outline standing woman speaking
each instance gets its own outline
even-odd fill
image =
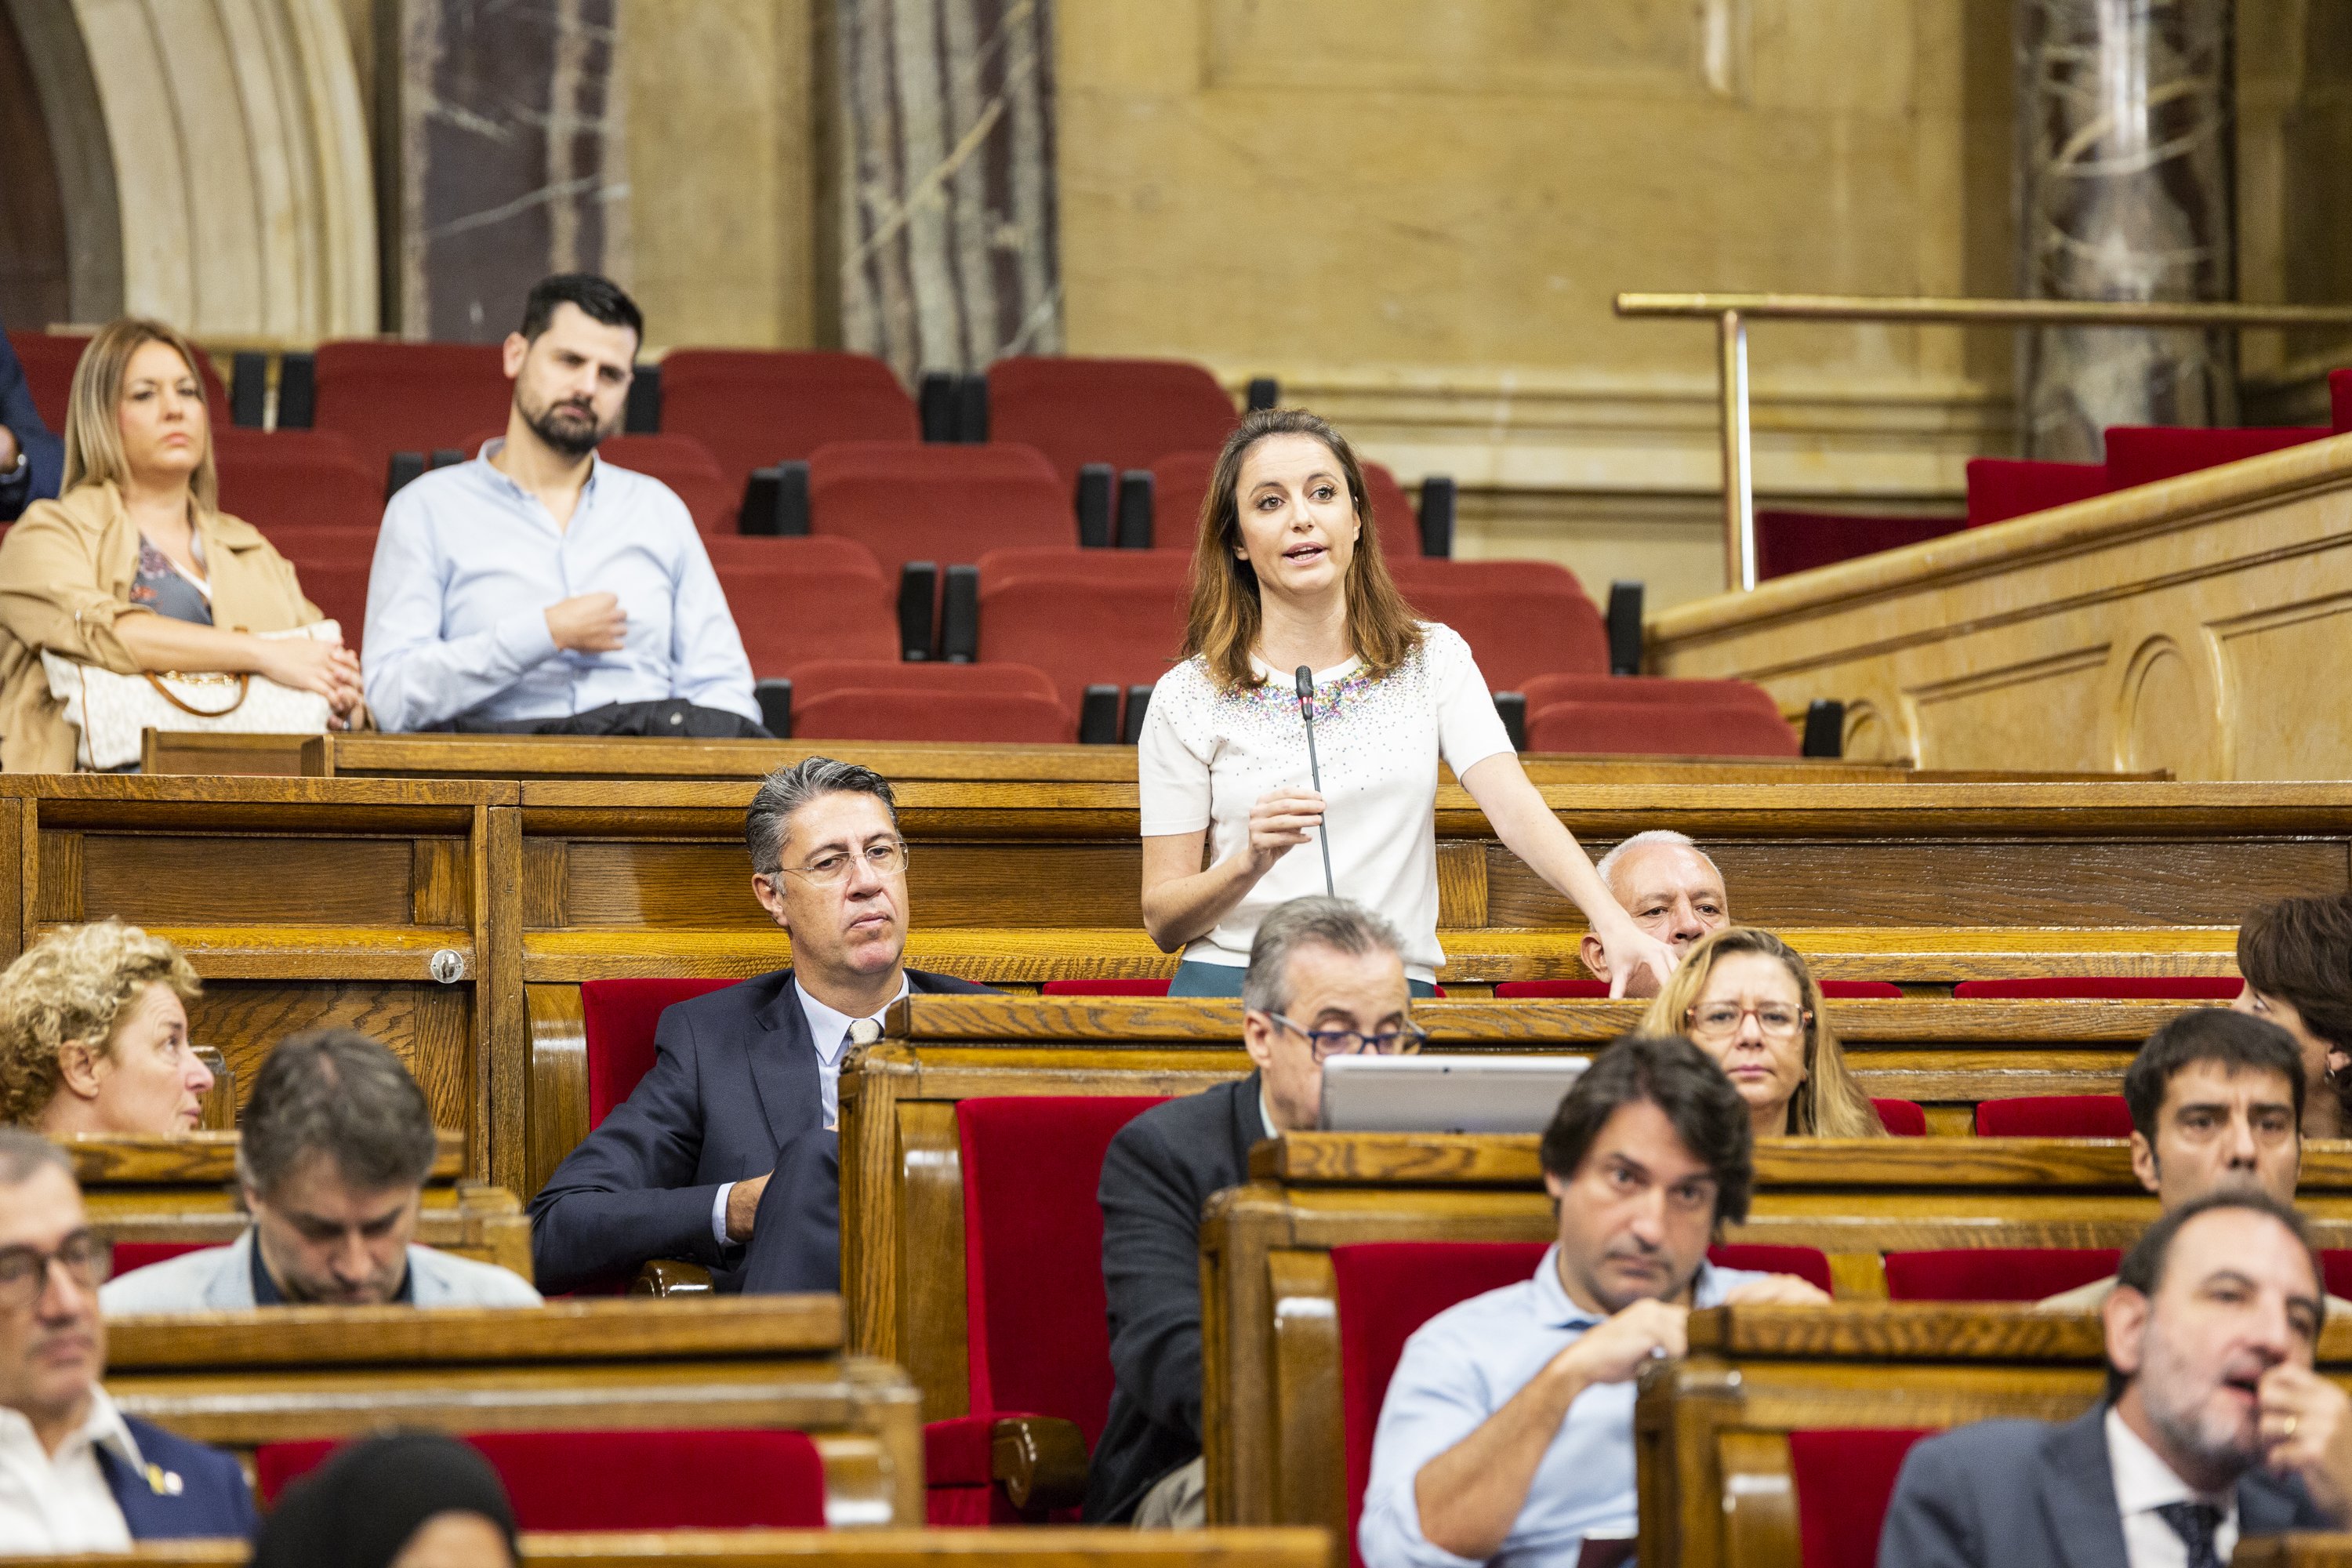
[[[1608,955],[1613,996],[1644,966],[1662,983],[1674,966],[1673,952],[1635,926],[1596,876],[1589,858],[1527,778],[1465,641],[1444,625],[1418,621],[1385,571],[1357,456],[1329,424],[1300,409],[1250,413],[1220,452],[1199,527],[1183,659],[1155,688],[1139,745],[1144,925],[1162,951],[1185,950],[1171,995],[1236,996],[1260,919],[1288,899],[1325,891],[1325,861],[1317,852],[1291,853],[1324,830],[1336,891],[1385,914],[1404,935],[1407,974],[1416,995],[1430,995],[1441,964],[1433,806],[1441,759],[1451,767],[1508,847],[1585,914]],[[1312,789],[1304,717],[1293,671],[1310,668],[1322,791]]]

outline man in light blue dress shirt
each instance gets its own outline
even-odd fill
[[[1650,1359],[1682,1355],[1688,1310],[1728,1302],[1827,1300],[1817,1289],[1792,1277],[1712,1268],[1705,1254],[1720,1223],[1744,1218],[1752,1184],[1752,1131],[1742,1101],[1721,1069],[1685,1039],[1629,1037],[1606,1049],[1565,1099],[1540,1144],[1546,1184],[1559,1208],[1559,1235],[1530,1280],[1467,1300],[1430,1320],[1407,1342],[1381,1407],[1359,1531],[1359,1547],[1369,1568],[1459,1568],[1487,1561],[1574,1567],[1586,1544],[1635,1534],[1634,1380]]]
[[[659,480],[599,461],[595,447],[620,427],[642,329],[642,314],[624,292],[603,278],[572,273],[544,279],[530,291],[521,328],[504,342],[505,370],[516,384],[507,433],[471,461],[435,470],[404,487],[388,503],[371,570],[362,674],[370,709],[384,730],[560,728],[585,732],[762,736],[751,670],[732,615],[685,504]],[[646,704],[666,704],[650,730]]]

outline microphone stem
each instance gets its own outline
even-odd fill
[[[1319,768],[1310,709],[1302,704],[1302,710],[1310,758],[1310,778],[1316,792],[1320,795]],[[1327,893],[1336,898],[1336,887],[1328,839],[1328,807],[1327,804],[1326,821],[1317,828],[1317,837],[1321,849],[1327,882]]]

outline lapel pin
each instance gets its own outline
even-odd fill
[[[152,1491],[158,1495],[176,1497],[183,1495],[184,1488],[183,1478],[177,1473],[166,1470],[157,1465],[150,1463],[146,1468],[146,1479]]]

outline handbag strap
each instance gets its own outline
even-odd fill
[[[249,692],[250,674],[240,673],[236,676],[237,696],[236,700],[224,708],[216,710],[203,709],[190,704],[170,689],[154,672],[142,672],[147,680],[164,700],[182,711],[199,718],[219,718],[235,711],[240,706]]]

